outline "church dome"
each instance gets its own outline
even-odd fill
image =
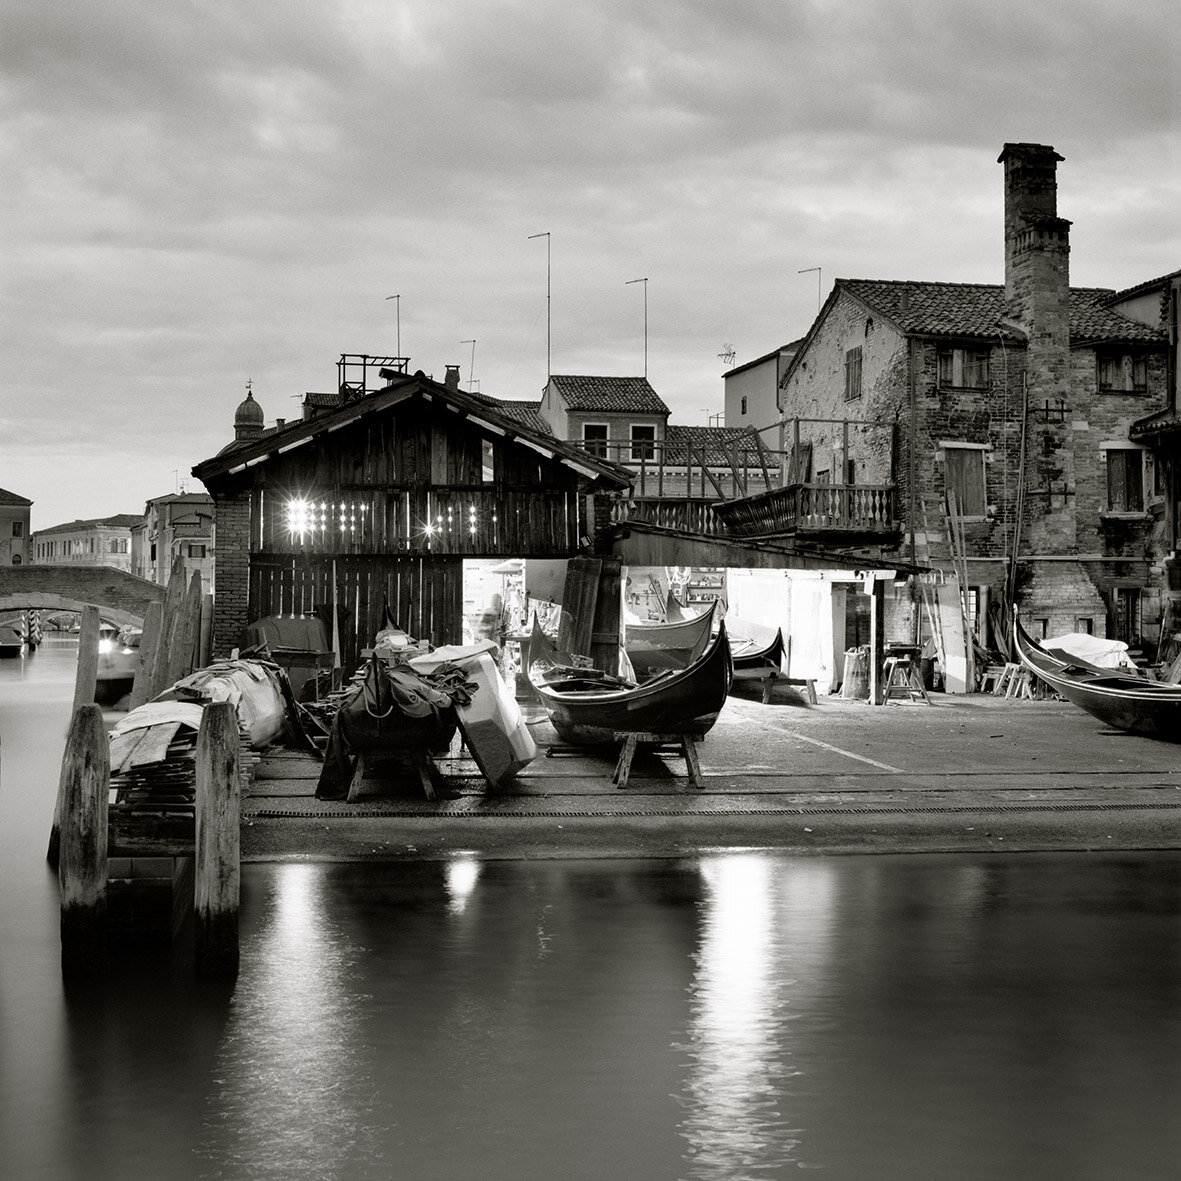
[[[235,437],[240,439],[253,437],[261,433],[264,422],[264,414],[262,408],[253,398],[252,391],[248,389],[247,396],[236,408],[234,419]]]

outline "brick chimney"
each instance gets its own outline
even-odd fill
[[[1057,216],[1056,164],[1064,159],[1045,144],[1007,143],[997,161],[1004,164],[1005,318],[1025,331],[1030,393],[1038,398],[1067,398],[1069,389],[1069,221]]]
[[[447,365],[446,367],[444,383],[447,389],[455,390],[459,390],[460,378],[460,365]]]

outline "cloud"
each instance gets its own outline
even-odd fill
[[[634,374],[643,366],[642,294],[628,279],[649,277],[649,375],[683,422],[721,408],[720,347],[727,340],[748,360],[805,331],[816,308],[815,274],[988,281],[1000,277],[1000,147],[1009,139],[1053,143],[1063,155],[1059,203],[1073,230],[1075,276],[1116,287],[1176,268],[1178,61],[1175,17],[1163,0],[1116,6],[1080,0],[975,5],[933,0],[589,0],[576,4],[472,0],[286,0],[264,5],[16,0],[9,8],[0,58],[5,84],[1,133],[9,162],[4,269],[5,414],[13,429],[0,447],[0,484],[13,489],[17,447],[52,454],[43,426],[47,405],[83,439],[103,438],[102,487],[138,501],[223,446],[248,377],[270,417],[290,417],[303,390],[331,388],[340,351],[394,351],[394,292],[399,293],[403,347],[428,372],[471,358],[459,341],[476,337],[475,371],[484,393],[535,398],[545,378],[546,246],[528,235],[551,232],[554,369]],[[42,462],[24,493],[52,506],[59,495]],[[57,517],[84,515],[59,498]]]

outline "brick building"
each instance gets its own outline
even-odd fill
[[[1164,314],[1175,280],[1158,280],[1151,291],[1073,288],[1069,283],[1069,222],[1058,216],[1056,170],[1062,157],[1045,145],[1007,144],[998,161],[1004,166],[1004,285],[839,279],[779,383],[784,417],[794,423],[793,479],[804,484],[887,484],[895,490],[899,529],[894,543],[874,552],[948,567],[946,505],[960,518],[978,635],[989,639],[988,603],[1015,601],[1036,634],[1086,631],[1155,646],[1166,604],[1165,562],[1175,547],[1176,519],[1167,458],[1145,442],[1179,438],[1176,414],[1154,427],[1137,426],[1175,404],[1175,319],[1171,344]]]

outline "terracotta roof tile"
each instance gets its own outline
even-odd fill
[[[1001,333],[1008,339],[1022,340],[1024,335],[1012,325],[1004,326],[1004,287],[1000,285],[875,280],[837,279],[836,285],[894,322],[903,332],[921,335],[996,338]],[[1105,307],[1113,293],[1107,289],[1070,289],[1070,328],[1072,344],[1112,341],[1162,342],[1162,332]]]
[[[644,377],[583,376],[577,375],[551,375],[550,380],[570,410],[659,414],[668,415],[670,410]]]

